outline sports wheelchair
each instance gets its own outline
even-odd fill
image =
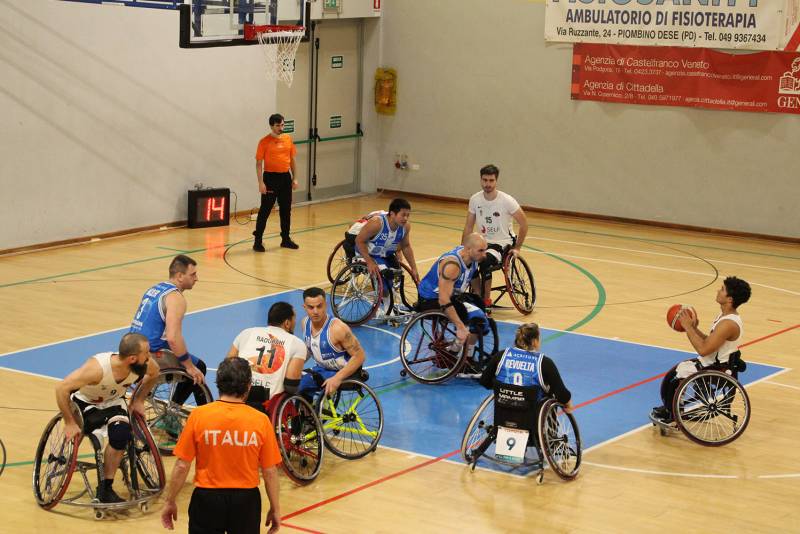
[[[498,348],[498,335],[496,322],[488,316],[489,332],[484,334],[480,319],[473,319],[466,324],[470,332],[477,335],[476,343],[469,349],[459,343],[456,333],[457,329],[445,312],[439,308],[417,314],[405,327],[400,339],[400,360],[402,365],[401,376],[409,376],[422,383],[432,384],[444,382],[458,373],[478,374]]]
[[[515,256],[509,253],[511,247],[506,247],[503,251],[501,264],[494,266],[486,273],[486,278],[496,271],[502,270],[505,284],[491,287],[491,292],[500,292],[493,302],[499,301],[504,295],[508,295],[514,308],[521,314],[526,315],[532,312],[536,301],[536,287],[532,272],[526,260],[520,255]],[[481,284],[485,280],[485,276],[480,273]],[[499,307],[495,303],[492,307]]]
[[[410,319],[418,298],[418,288],[410,269],[406,264],[399,262],[400,268],[387,268],[381,271],[380,277],[372,275],[364,262],[356,258],[353,262],[343,267],[335,277],[330,295],[331,306],[333,314],[347,324],[354,326],[360,325],[376,317],[380,308],[384,312],[380,318],[395,326],[407,323]]]
[[[162,455],[171,455],[181,432],[192,409],[203,402],[196,395],[204,396],[205,404],[214,400],[207,383],[192,386],[194,392],[182,403],[178,403],[173,400],[180,385],[186,388],[191,384],[192,379],[182,366],[175,355],[170,350],[163,350],[153,354],[153,357],[159,365],[160,371],[156,383],[144,402],[147,425]],[[134,391],[134,401],[136,398],[136,391]]]
[[[493,392],[486,397],[474,414],[463,436],[461,446],[461,454],[466,463],[474,470],[480,458],[485,458],[490,461],[516,469],[536,469],[537,483],[543,483],[545,460],[559,477],[565,480],[571,480],[578,476],[582,455],[580,433],[574,416],[566,412],[564,405],[551,398],[546,399],[540,407],[536,429],[520,432],[519,428],[529,428],[530,424],[522,420],[514,421],[497,421]],[[528,438],[524,447],[517,443],[517,439],[524,439],[527,434]],[[527,455],[531,447],[536,451],[536,458]],[[530,412],[521,412],[520,416],[530,418]],[[504,440],[498,448],[497,441],[500,435]],[[513,456],[512,451],[517,451],[518,456]]]
[[[746,364],[741,358],[741,353],[737,351],[729,355],[729,362],[717,364],[701,369],[679,382],[672,403],[672,412],[674,419],[674,425],[665,422],[650,413],[650,420],[663,436],[679,429],[693,442],[706,446],[721,446],[732,442],[741,436],[749,423],[751,412],[750,399],[745,389],[738,379],[738,373],[746,370]],[[662,392],[669,377],[674,376],[675,366],[665,377],[662,383]]]
[[[60,503],[92,508],[96,519],[102,519],[110,512],[121,511],[138,506],[142,512],[146,512],[151,502],[159,496],[166,484],[166,478],[160,454],[143,417],[137,413],[130,413],[132,438],[120,464],[123,482],[129,493],[129,500],[121,503],[102,503],[97,500],[87,473],[95,470],[98,486],[103,483],[103,444],[98,431],[86,435],[93,449],[94,462],[79,460],[79,449],[84,437],[82,433],[69,440],[65,438],[65,425],[60,412],[49,421],[37,446],[32,480],[34,496],[39,506],[48,511]],[[80,473],[84,486],[82,490],[65,497],[75,470]],[[79,427],[83,429],[83,419],[77,407],[73,405],[73,412]]]
[[[329,396],[322,388],[324,378],[310,369],[304,372],[311,373],[318,388],[311,399],[322,425],[324,442],[327,449],[337,456],[350,460],[361,458],[375,450],[383,433],[383,409],[377,394],[365,383],[369,378],[369,373],[362,369],[342,381],[337,391]]]

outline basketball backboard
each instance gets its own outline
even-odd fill
[[[244,35],[244,24],[267,25],[287,25],[307,27],[308,0],[189,0],[186,4],[180,5],[180,47],[185,48],[213,47],[258,44],[258,40],[245,40]]]

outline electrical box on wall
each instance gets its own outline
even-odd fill
[[[379,17],[381,14],[381,6],[382,0],[312,0],[311,5],[311,20],[338,19],[363,18]]]

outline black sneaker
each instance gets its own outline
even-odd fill
[[[101,485],[96,488],[96,498],[102,503],[111,504],[120,503],[127,502],[115,493],[112,487],[105,487]]]
[[[662,421],[667,422],[671,421],[673,419],[671,413],[663,406],[653,407],[652,413],[653,417]]]
[[[257,252],[265,252],[265,249],[262,243],[260,242],[255,242],[253,246],[253,250]]]
[[[286,239],[281,242],[280,246],[284,248],[295,249],[299,249],[299,245],[298,245],[290,239]]]

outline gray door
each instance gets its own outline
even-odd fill
[[[317,53],[316,122],[317,134],[314,171],[312,178],[312,198],[316,200],[354,193],[359,190],[359,181],[357,160],[359,147],[360,99],[361,53],[360,47],[361,24],[360,20],[326,20],[317,23],[315,33],[319,46]]]

